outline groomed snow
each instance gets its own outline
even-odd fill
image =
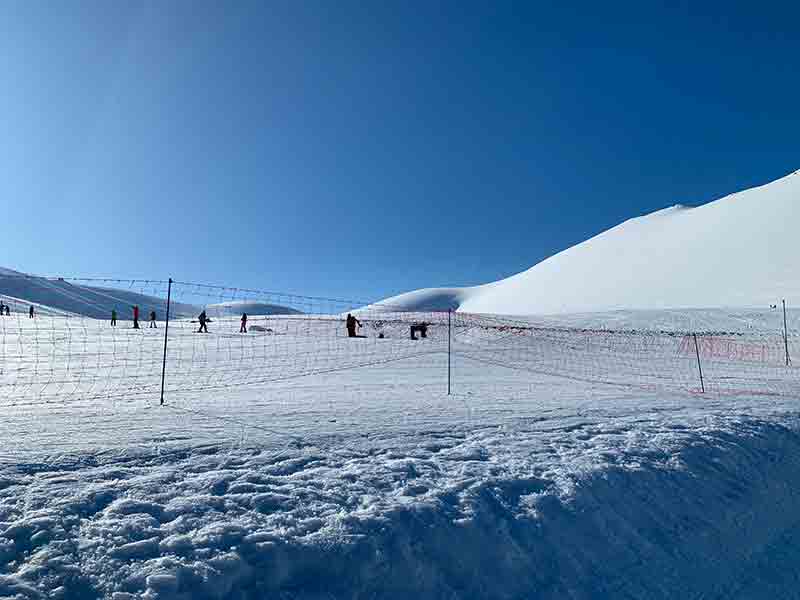
[[[392,362],[308,376],[257,387],[168,394],[165,407],[146,395],[85,400],[77,392],[61,402],[4,404],[0,435],[0,597],[85,599],[428,598],[791,598],[800,546],[800,432],[796,397],[651,391],[478,363],[460,352],[453,357],[453,396],[446,396],[446,355],[439,351],[420,355],[394,350]],[[442,348],[436,329],[426,341],[328,339],[313,348],[320,363],[345,366],[367,348]],[[202,351],[213,358],[207,378],[227,352],[246,347],[247,338],[223,335],[221,320],[207,337],[178,328],[176,357]],[[662,323],[704,322],[711,325],[772,323],[773,314],[669,313],[649,316]],[[295,362],[309,360],[309,346],[259,332],[250,339],[281,344]],[[114,357],[129,353],[128,374],[151,363],[141,355],[150,342],[116,345]],[[642,314],[574,316],[580,322],[643,322]],[[793,382],[794,368],[782,372]]]

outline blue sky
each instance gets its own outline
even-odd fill
[[[625,219],[677,203],[698,204],[800,169],[799,9],[796,4],[642,2],[566,4],[545,3],[153,2],[8,2],[0,3],[0,128],[1,266],[48,275],[86,275],[180,279],[307,294],[370,299],[419,287],[476,284],[510,275]]]

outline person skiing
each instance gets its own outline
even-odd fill
[[[207,323],[208,319],[205,310],[203,310],[198,317],[198,322],[199,320],[200,326],[197,333],[203,332],[208,333],[207,327]]]
[[[111,325],[112,327],[116,326],[117,320],[117,313],[115,309],[112,309],[111,314]]]
[[[360,321],[348,313],[346,320],[346,326],[348,334],[350,338],[358,337],[356,333],[356,326],[360,327],[361,325]]]
[[[1,300],[0,302],[0,316],[4,316],[4,308],[5,306]]]
[[[10,316],[10,305],[6,305],[5,308],[5,312],[6,316]]]
[[[133,306],[133,328],[135,329],[139,329],[139,309],[138,305],[134,305],[136,306]]]
[[[247,333],[247,326],[246,328],[247,322],[247,317],[246,313],[243,313],[241,319],[240,333]]]
[[[156,313],[153,309],[150,313],[150,319],[149,328],[157,328],[156,321]]]
[[[34,307],[32,304],[29,308],[29,318],[34,318]]]

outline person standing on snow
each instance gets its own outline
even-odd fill
[[[133,306],[133,328],[135,329],[139,329],[139,309],[138,305],[134,305],[136,306]]]
[[[156,321],[156,313],[154,310],[150,312],[150,321],[149,328],[157,328]]]
[[[348,334],[350,338],[358,337],[356,333],[356,326],[361,326],[361,323],[354,317],[348,312],[346,319],[346,326]]]
[[[116,326],[117,320],[117,313],[115,309],[112,309],[111,314],[111,325],[112,327]]]
[[[200,326],[197,333],[203,332],[208,333],[207,327],[207,323],[208,319],[205,310],[203,310],[198,317],[198,322],[199,320]]]
[[[34,318],[34,307],[32,304],[29,308],[29,318]]]
[[[241,319],[240,333],[247,333],[247,326],[246,328],[247,322],[247,317],[246,313],[243,313]]]

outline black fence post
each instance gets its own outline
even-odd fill
[[[785,299],[782,300],[783,310],[784,338],[785,346],[785,356],[786,366],[789,366],[791,361],[790,360],[788,345],[788,331],[787,324],[786,303]]]
[[[168,291],[166,315],[165,328],[164,347],[162,367],[161,390],[160,405],[164,405],[164,399],[165,377],[167,353],[168,333],[171,298],[171,287],[173,280],[169,277],[168,284]]]
[[[700,358],[699,352],[699,348],[697,338],[697,336],[694,332],[693,335],[696,352],[697,361],[700,379],[701,385],[701,392],[705,393],[703,376]]]
[[[448,379],[447,396],[451,395],[451,315],[452,309],[448,309],[448,360],[447,367]]]

